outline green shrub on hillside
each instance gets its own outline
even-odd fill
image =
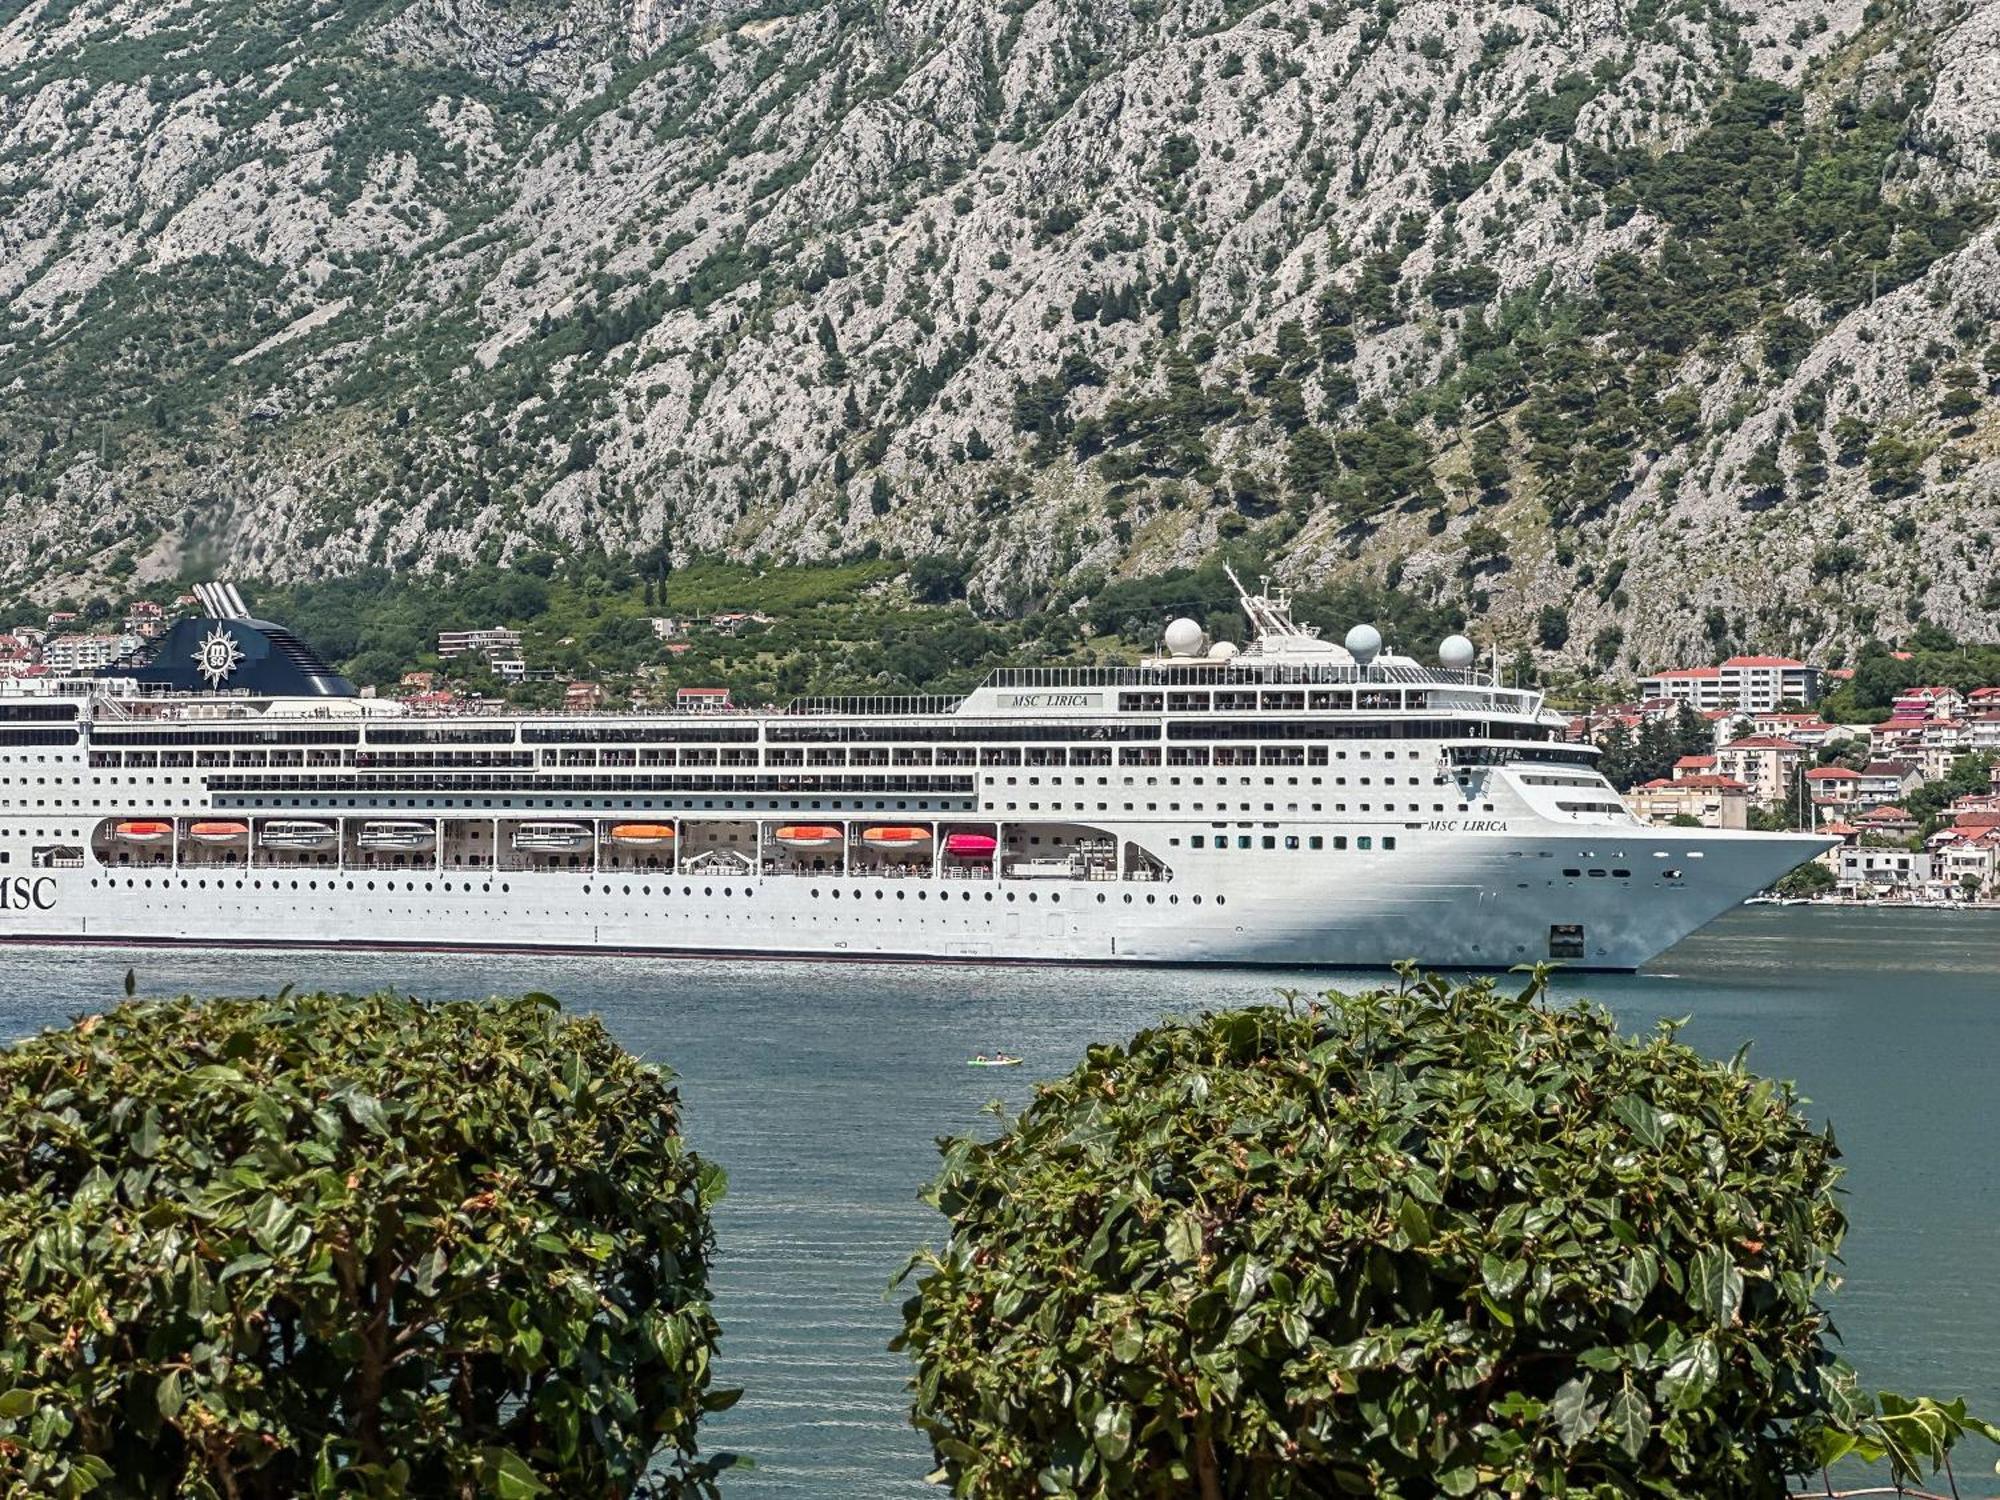
[[[0,1052],[0,1488],[10,1495],[204,1496],[622,1496],[651,1483],[664,1495],[710,1494],[720,1461],[695,1458],[699,1417],[733,1398],[708,1386],[717,1328],[708,1306],[709,1214],[722,1174],[683,1145],[669,1076],[622,1051],[596,1021],[566,1018],[547,997],[431,1005],[398,996],[280,995],[275,998],[131,1003]]]
[[[930,1199],[951,1221],[947,1248],[917,1256],[901,1340],[916,1362],[914,1415],[958,1496],[1408,1497],[1553,1494],[1768,1497],[1827,1456],[1894,1452],[1905,1471],[1976,1423],[1957,1405],[1856,1402],[1821,1307],[1844,1229],[1833,1140],[1807,1125],[1789,1088],[1701,1057],[1662,1030],[1631,1041],[1597,1008],[1540,1009],[1537,982],[1519,997],[1427,978],[1384,992],[1165,1023],[1120,1046],[1099,1046],[991,1141],[948,1140]]]

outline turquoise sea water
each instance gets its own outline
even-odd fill
[[[1164,1013],[1256,1001],[1281,988],[1355,987],[1379,976],[1204,970],[1114,970],[479,956],[0,948],[0,1036],[14,1037],[100,1007],[118,995],[129,964],[145,993],[251,991],[284,985],[404,989],[431,997],[547,989],[573,1008],[598,1011],[625,1044],[676,1069],[697,1147],[727,1166],[732,1184],[718,1219],[717,1309],[725,1331],[721,1376],[747,1390],[741,1405],[713,1424],[712,1443],[754,1454],[760,1467],[726,1487],[738,1497],[936,1495],[923,1481],[929,1451],[906,1424],[905,1363],[885,1349],[900,1320],[889,1280],[914,1247],[939,1238],[940,1223],[915,1198],[935,1164],[934,1137],[988,1127],[980,1108],[993,1097],[1021,1106],[1036,1079],[1064,1072],[1092,1041],[1121,1038]],[[1634,1030],[1665,1016],[1689,1016],[1686,1039],[1718,1057],[1751,1042],[1753,1067],[1798,1081],[1816,1115],[1833,1120],[1849,1166],[1848,1281],[1833,1303],[1849,1354],[1868,1380],[1896,1390],[1968,1395],[1988,1415],[2000,1412],[2000,1059],[2000,913],[1760,908],[1734,913],[1635,976],[1576,976],[1559,988],[1605,1002]],[[1000,1047],[1026,1057],[1019,1070],[968,1069],[967,1058]],[[1990,1473],[1989,1453],[1959,1468]]]

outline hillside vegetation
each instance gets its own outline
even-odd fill
[[[1930,625],[1989,638],[2000,620],[1993,556],[2000,379],[2000,11],[1963,0],[1547,0],[1536,7],[1469,0],[889,0],[880,6],[384,0],[332,8],[317,0],[26,0],[0,22],[0,586],[49,598],[84,576],[124,583],[215,571],[295,579],[499,566],[534,553],[855,564],[880,556],[961,560],[970,599],[1011,622],[1246,545],[1295,583],[1387,589],[1566,663],[1629,671],[1736,644],[1814,652]]]

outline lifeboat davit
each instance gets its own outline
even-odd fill
[[[997,839],[991,835],[976,833],[953,833],[946,837],[944,847],[947,854],[961,857],[990,858],[997,849]]]
[[[883,849],[905,849],[917,847],[930,843],[933,836],[929,829],[912,826],[882,826],[866,829],[862,835],[862,841],[871,847]]]
[[[169,822],[158,820],[130,820],[117,823],[114,830],[116,837],[126,842],[142,844],[158,843],[167,839],[172,835],[172,826]]]
[[[609,836],[612,842],[626,845],[647,846],[663,844],[671,841],[676,837],[675,830],[671,825],[648,823],[615,824],[610,830]]]
[[[231,821],[198,821],[189,826],[189,835],[195,842],[212,845],[229,844],[243,839],[249,834],[248,824]]]
[[[839,844],[843,838],[840,827],[825,825],[784,825],[775,830],[774,837],[778,843],[794,848],[821,848]]]

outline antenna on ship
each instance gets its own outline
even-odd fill
[[[1290,617],[1290,592],[1281,588],[1274,596],[1267,592],[1252,595],[1229,564],[1223,563],[1225,574],[1238,594],[1240,604],[1255,637],[1288,637],[1315,638],[1316,632],[1296,625]],[[1269,590],[1269,580],[1267,575],[1261,581],[1262,588]]]

